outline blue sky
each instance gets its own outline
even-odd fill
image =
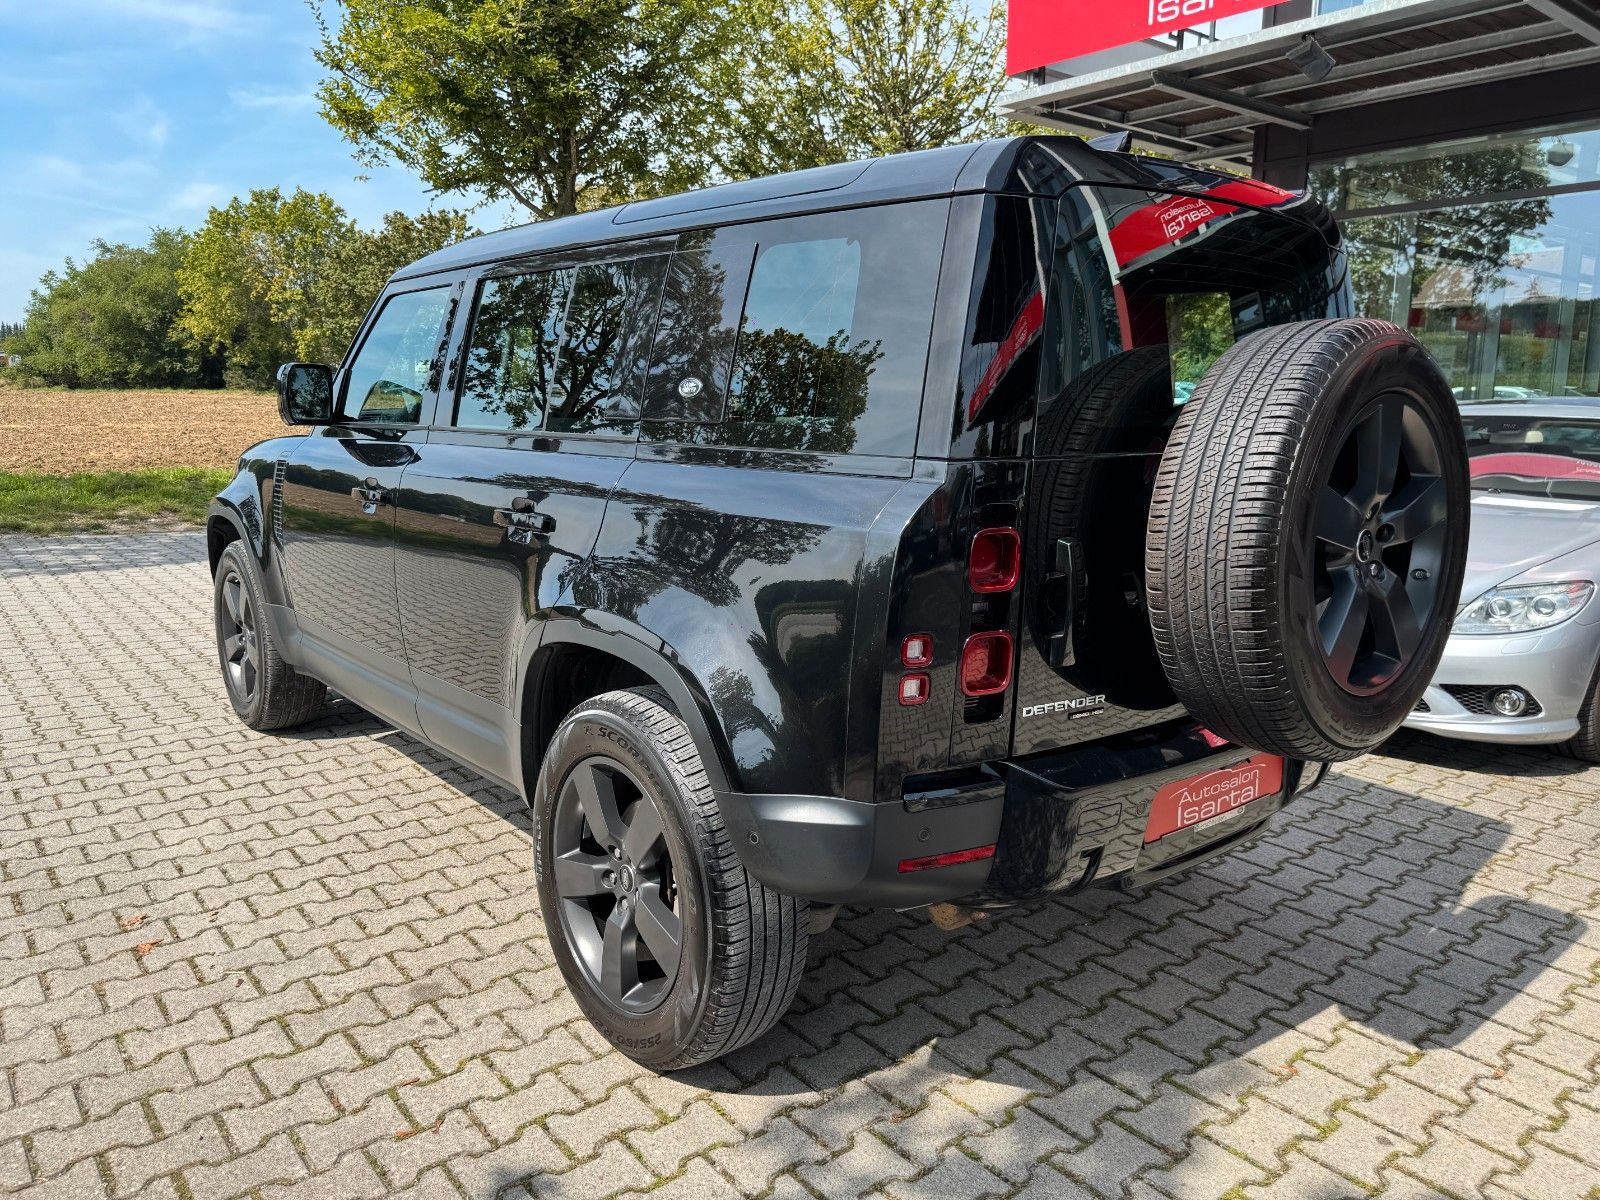
[[[19,320],[38,277],[70,255],[82,259],[94,238],[142,243],[152,225],[197,227],[211,207],[258,186],[327,191],[361,224],[371,226],[388,210],[422,211],[435,202],[416,178],[400,168],[367,169],[354,161],[347,143],[319,116],[314,91],[321,71],[312,54],[317,27],[303,0],[0,0],[0,320]],[[505,212],[477,213],[474,223],[489,229],[505,223]],[[465,207],[471,198],[455,197],[445,203]]]

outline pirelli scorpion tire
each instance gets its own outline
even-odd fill
[[[1146,575],[1153,635],[1164,670],[1181,703],[1213,731],[1247,746],[1302,759],[1338,762],[1368,751],[1394,731],[1419,699],[1442,654],[1460,589],[1467,547],[1469,487],[1464,441],[1451,392],[1438,368],[1413,338],[1388,323],[1346,318],[1279,326],[1243,338],[1203,376],[1165,448],[1154,493],[1146,544]]]

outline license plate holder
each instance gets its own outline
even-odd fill
[[[1152,802],[1143,840],[1147,845],[1172,834],[1191,829],[1236,812],[1257,800],[1278,794],[1283,788],[1284,760],[1276,755],[1259,754],[1226,767],[1212,769],[1165,785],[1158,790]]]

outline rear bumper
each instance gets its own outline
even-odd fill
[[[986,765],[952,781],[951,786],[908,794],[901,802],[865,803],[834,797],[718,793],[719,807],[747,870],[765,886],[813,901],[905,909],[954,899],[976,907],[1003,907],[1091,885],[1151,880],[1188,866],[1254,836],[1289,799],[1321,779],[1321,767],[1287,762],[1281,791],[1149,844],[1142,841],[1153,797],[1167,783],[1241,763],[1253,753],[1237,746],[1211,748],[1190,724],[1160,733],[1144,732],[1081,749]],[[993,857],[920,871],[900,871],[902,861],[993,845]]]

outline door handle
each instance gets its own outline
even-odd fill
[[[369,478],[361,485],[351,489],[350,495],[360,503],[365,515],[374,515],[379,507],[393,504],[393,494],[378,486],[376,478]]]
[[[509,539],[520,544],[527,544],[533,536],[546,536],[555,529],[555,521],[552,516],[539,512],[530,505],[515,505],[511,508],[498,508],[493,511],[494,524],[507,529]]]

